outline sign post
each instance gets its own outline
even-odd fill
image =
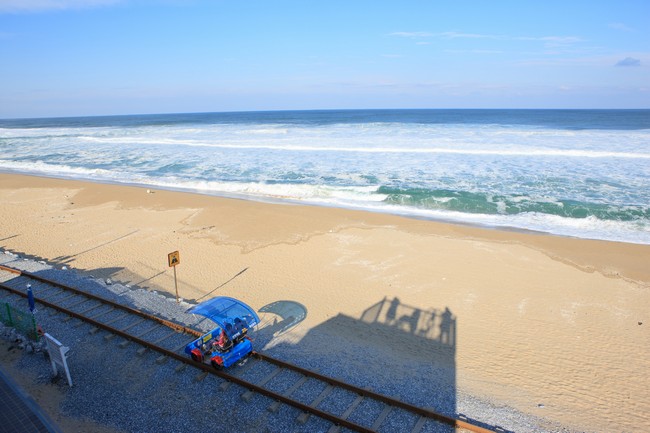
[[[28,302],[30,312],[31,312],[33,316],[35,312],[35,301],[33,293],[31,286],[31,284],[27,284],[27,288]]]
[[[176,296],[176,300],[178,304],[179,302],[178,289],[177,284],[176,267],[180,262],[180,258],[179,251],[175,251],[173,252],[168,254],[168,261],[169,267],[173,267],[174,271],[174,277]]]

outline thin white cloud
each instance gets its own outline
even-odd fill
[[[614,23],[607,24],[609,28],[626,32],[632,32],[636,31],[633,28],[629,27],[623,23],[618,22],[614,22]]]
[[[472,39],[507,39],[505,36],[488,34],[463,33],[463,32],[448,31],[446,32],[438,33],[438,36],[448,39],[455,39],[459,38]]]
[[[549,57],[519,61],[513,64],[520,66],[574,66],[594,68],[608,68],[613,65],[618,66],[642,66],[643,62],[642,59],[646,59],[650,58],[650,52],[634,52],[622,60],[620,55],[582,56],[559,58],[549,58]]]
[[[620,67],[636,67],[641,66],[641,62],[640,59],[636,59],[631,57],[627,57],[615,63],[615,66]]]
[[[120,2],[123,0],[0,0],[0,12],[31,13],[54,10],[78,9],[87,8],[91,8],[112,5]]]
[[[565,45],[583,42],[582,38],[574,36],[513,36],[494,34],[487,34],[450,31],[435,33],[421,31],[416,32],[394,32],[389,34],[392,36],[415,38],[429,38],[436,37],[446,39],[480,39],[526,41],[534,41],[543,42],[548,45]]]
[[[389,34],[389,36],[393,36],[409,38],[425,38],[434,36],[434,34],[427,32],[393,32]]]
[[[517,40],[521,40],[538,41],[552,43],[564,44],[568,44],[575,43],[583,41],[583,39],[578,37],[572,36],[548,36],[536,37],[523,36],[519,37],[514,37],[511,39]]]
[[[489,55],[496,54],[504,54],[504,51],[498,50],[473,49],[469,50],[454,50],[446,49],[448,50],[444,50],[444,52],[455,54],[485,54]]]

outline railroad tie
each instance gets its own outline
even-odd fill
[[[237,369],[237,373],[240,377],[254,365],[256,365],[259,361],[256,359],[247,358],[245,365],[242,366]]]
[[[172,331],[172,332],[164,336],[153,342],[153,344],[157,345],[166,339],[172,336],[177,334],[177,332],[176,331]]]
[[[195,382],[199,382],[205,379],[209,373],[207,371],[203,371],[196,376],[195,377]]]
[[[26,277],[28,281],[30,281],[31,286],[33,290],[38,292],[39,293],[39,297],[42,297],[44,291],[54,290],[58,290],[57,286],[52,286],[48,284],[33,280],[30,279],[32,278]]]
[[[71,293],[66,296],[62,297],[64,298],[58,299],[56,301],[59,306],[60,304],[61,306],[62,302],[70,298],[77,296],[77,294],[75,293]],[[64,291],[60,292],[63,293],[63,292]],[[64,307],[67,308],[69,307]]]
[[[127,314],[122,314],[104,323],[106,325],[110,325],[110,324],[122,319],[123,319],[129,315]]]
[[[356,399],[354,401],[339,418],[346,420],[359,405],[365,397],[362,395],[358,395]],[[340,431],[341,427],[337,425],[333,425],[329,430],[328,433],[337,433]]]
[[[421,416],[411,431],[411,433],[419,433],[423,427],[424,425],[430,418],[423,416]]]
[[[281,395],[261,386],[278,376],[280,370],[271,372],[258,385],[224,372],[216,372],[204,365],[192,361],[183,353],[186,343],[179,347],[173,354],[163,348],[125,332],[147,320],[158,324],[140,335],[147,333],[163,325],[192,336],[192,341],[203,334],[200,332],[118,304],[108,305],[113,302],[87,294],[83,295],[106,304],[108,309],[101,309],[96,306],[86,306],[84,313],[91,311],[96,319],[118,309],[122,310],[105,322],[100,322],[91,317],[82,317],[84,314],[71,311],[50,301],[46,301],[39,297],[39,302],[46,308],[45,312],[52,311],[56,314],[63,314],[63,321],[69,321],[74,318],[91,324],[90,334],[110,328],[110,324],[122,320],[128,325],[121,331],[114,329],[103,338],[107,340],[121,335],[121,347],[125,347],[131,342],[138,343],[138,354],[144,354],[148,349],[160,352],[158,359],[160,362],[170,358],[180,361],[176,369],[177,373],[183,370],[189,365],[204,370],[194,378],[198,382],[204,380],[210,372],[224,379],[219,384],[221,389],[226,389],[234,382],[246,390],[255,389],[257,393],[276,399],[267,409],[271,412],[277,412],[283,403],[306,411],[333,423],[340,423],[340,428],[332,425],[328,433],[338,433],[342,428],[357,431],[371,431],[370,428],[359,425],[349,420],[355,410],[359,410],[361,402],[366,398],[387,403],[371,428],[378,430],[394,408],[404,409],[419,416],[412,429],[407,426],[403,431],[413,433],[419,433],[428,427],[427,421],[430,419],[456,427],[482,433],[493,431],[473,424],[472,421],[461,415],[455,418],[439,414],[432,410],[412,406],[396,399],[384,396],[367,389],[365,391],[336,379],[325,379],[319,374],[253,351],[253,358],[247,360],[236,371],[242,373],[263,360],[293,371],[301,375],[288,390]],[[339,417],[318,408],[336,386],[359,393],[343,415]],[[312,377],[321,382],[324,388],[320,394],[310,405],[292,400],[291,396],[308,380]],[[9,300],[14,296],[27,297],[24,291],[12,288],[0,281],[0,288],[9,292]],[[308,422],[309,413],[301,413],[297,420],[303,423]],[[71,298],[68,296],[59,296],[60,291],[50,290],[58,293],[51,298],[60,298],[56,302]],[[174,333],[161,337],[156,337],[161,341],[168,338]],[[62,286],[66,289],[80,293],[77,289]],[[133,321],[135,315],[146,319]],[[78,298],[73,305],[81,305]],[[54,281],[49,284],[59,284]]]
[[[268,375],[258,383],[256,384],[259,386],[263,386],[280,373],[283,369],[281,368],[276,368],[275,370]]]
[[[80,314],[84,316],[88,316],[88,314],[87,313],[104,305],[105,304],[100,303],[98,304],[93,306],[79,313]]]
[[[158,328],[159,328],[160,325],[157,323],[145,331],[140,333],[141,334],[136,335],[137,338],[141,338],[141,337]]]
[[[253,359],[248,358],[246,364],[240,368],[237,369],[238,375],[240,376],[244,374],[247,370],[251,368],[251,366],[257,363],[257,359],[253,360]],[[230,387],[231,383],[230,381],[226,381],[220,385],[220,390],[225,391]],[[249,401],[252,396],[251,394],[251,396],[245,401]],[[242,395],[242,398],[244,398],[244,395]],[[248,391],[251,392],[253,391]]]
[[[63,293],[66,291],[56,288],[52,288],[56,290],[58,290],[54,293],[45,293],[39,292],[39,298],[45,300],[49,300],[54,297],[55,297],[59,294]]]
[[[71,309],[77,306],[89,301],[89,299],[87,298],[83,298],[83,299],[77,302],[66,307],[67,309]]]
[[[308,380],[308,376],[303,376],[300,380],[296,381],[292,387],[285,393],[283,394],[285,397],[289,397]],[[273,413],[277,412],[280,407],[281,403],[280,401],[274,401],[268,408],[267,410]]]
[[[100,317],[111,312],[115,310],[115,308],[113,307],[111,307],[105,311],[100,312],[100,313],[93,316],[88,316],[95,320]],[[103,306],[105,304],[99,304],[99,306]],[[84,314],[86,313],[81,313]]]
[[[146,321],[147,320],[143,318],[139,320],[137,320],[126,327],[121,329],[122,332],[125,332],[130,329]]]
[[[247,391],[241,395],[242,400],[243,400],[248,403],[252,398],[255,394],[252,390],[249,390]]]
[[[184,352],[184,350],[187,345],[187,343],[183,343],[182,345],[172,351],[175,353],[179,353],[182,349]]]
[[[255,385],[262,387],[282,371],[282,370],[283,369],[278,367],[268,375]],[[244,401],[249,402],[252,398],[254,394],[254,392],[250,390],[247,391],[241,395],[241,397]]]
[[[386,405],[385,407],[376,420],[371,428],[372,430],[377,431],[383,422],[389,414],[393,408],[392,406]]]
[[[334,388],[334,385],[328,384],[327,386],[321,393],[310,405],[310,407],[315,408],[329,395]],[[310,414],[307,412],[303,412],[297,417],[297,421],[302,424],[305,424],[309,418]]]

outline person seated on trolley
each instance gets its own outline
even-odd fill
[[[221,329],[219,336],[214,340],[213,344],[219,351],[223,351],[229,348],[231,344],[231,343],[224,329]]]

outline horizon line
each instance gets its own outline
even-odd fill
[[[646,108],[534,108],[509,108],[505,107],[497,108],[477,108],[472,108],[323,108],[301,109],[281,109],[247,110],[209,111],[167,112],[127,113],[125,114],[95,114],[52,116],[22,117],[6,117],[0,118],[0,121],[11,120],[35,120],[81,118],[124,117],[172,115],[227,114],[266,113],[311,112],[362,111],[507,111],[618,111],[641,111],[650,110],[650,107]]]

